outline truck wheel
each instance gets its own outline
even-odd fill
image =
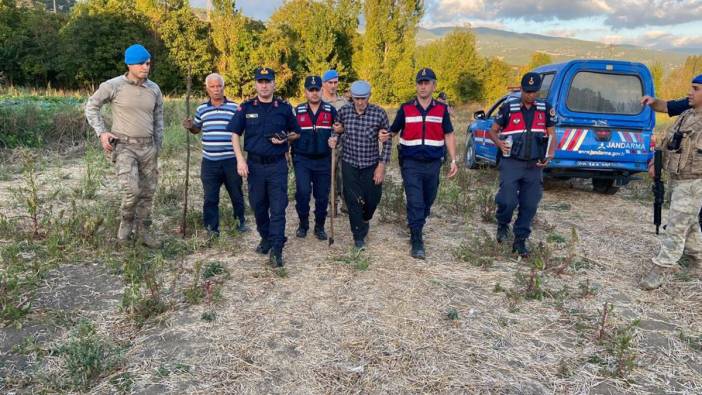
[[[612,195],[616,193],[620,188],[614,185],[614,179],[598,178],[593,178],[592,181],[593,187],[593,191],[603,194]]]
[[[470,133],[467,139],[466,143],[465,166],[471,169],[475,169],[479,168],[476,156],[475,144],[473,135]]]

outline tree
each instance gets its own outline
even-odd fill
[[[507,93],[507,88],[511,85],[516,85],[516,76],[515,70],[503,61],[497,58],[490,58],[486,60],[486,65],[483,80],[483,86],[484,102],[488,104],[492,104]]]
[[[148,20],[142,15],[132,12],[122,4],[97,1],[90,2],[77,4],[71,11],[68,22],[61,30],[59,34],[61,49],[59,59],[61,66],[60,80],[64,86],[73,88],[89,86],[93,87],[97,84],[125,72],[123,52],[128,46],[135,43],[140,43],[151,50],[157,45],[149,26]]]
[[[436,40],[426,45],[417,48],[417,68],[430,67],[437,73],[438,83],[438,89],[446,92],[452,100],[463,102],[471,100],[479,100],[483,98],[483,75],[485,68],[485,61],[478,55],[475,45],[475,36],[469,28],[451,32],[440,40]]]
[[[529,63],[524,66],[520,69],[520,76],[535,69],[541,66],[553,63],[553,59],[549,54],[542,52],[537,51],[533,53]]]
[[[665,85],[661,88],[662,92],[658,95],[661,97],[673,99],[682,97],[686,95],[690,88],[690,83],[693,78],[701,73],[702,73],[702,55],[697,56],[688,56],[686,59],[684,64],[673,70],[665,80]]]
[[[196,17],[188,6],[181,4],[179,8],[165,12],[159,25],[158,31],[165,46],[168,50],[169,59],[177,66],[180,76],[190,74],[195,81],[204,81],[204,77],[213,70],[213,59],[208,29],[208,25]]]
[[[414,57],[415,43],[415,32],[417,24],[423,13],[423,2],[419,0],[365,0],[364,5],[364,15],[366,23],[366,30],[362,37],[362,45],[358,57],[358,62],[354,62],[357,72],[361,78],[368,80],[373,88],[373,95],[376,101],[383,103],[396,103],[404,100],[411,96],[415,90],[414,85],[415,61]]]
[[[360,5],[357,0],[328,0],[324,1],[302,0],[292,0],[283,4],[271,17],[268,28],[263,37],[263,47],[259,53],[262,62],[282,70],[281,78],[277,79],[278,89],[287,96],[302,96],[302,84],[306,75],[313,74],[321,74],[325,69],[334,68],[346,77],[352,69],[352,42],[357,30]]]
[[[50,13],[41,7],[27,8],[19,8],[13,0],[4,0],[0,5],[0,69],[5,78],[12,84],[27,85],[45,85],[54,81],[58,71],[58,66],[55,60],[58,54],[58,32],[65,20],[65,16]]]
[[[649,67],[652,76],[654,88],[654,92],[657,93],[661,92],[663,80],[664,69],[662,63],[659,61],[657,61],[652,64]]]
[[[226,87],[227,94],[233,97],[242,97],[252,94],[254,90],[253,81],[253,73],[256,66],[252,60],[253,53],[259,45],[260,39],[265,26],[246,17],[236,10],[234,0],[214,0],[211,16],[211,38],[216,51],[216,68],[224,77],[227,82]]]

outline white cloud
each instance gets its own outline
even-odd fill
[[[471,18],[487,20],[518,19],[529,21],[570,20],[591,17],[604,17],[605,24],[615,29],[654,26],[675,25],[702,19],[702,0],[575,0],[571,1],[555,0],[496,0],[492,1],[476,0],[427,0],[425,4],[426,8],[426,23],[446,22],[463,18]]]

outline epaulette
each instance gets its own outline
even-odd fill
[[[324,103],[322,106],[323,110],[327,112],[331,112],[332,110],[332,106],[329,104],[328,103]]]
[[[546,102],[542,100],[538,100],[538,98],[535,102],[536,107],[537,111],[546,111]]]
[[[307,112],[307,104],[305,103],[300,103],[295,109],[296,112],[299,113]]]

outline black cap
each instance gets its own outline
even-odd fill
[[[274,71],[270,68],[264,67],[258,67],[255,71],[255,78],[257,81],[260,80],[266,80],[271,81],[275,79],[275,75]]]
[[[538,73],[530,72],[523,75],[521,82],[521,87],[522,91],[527,92],[535,92],[540,90],[542,82],[540,75]]]
[[[315,75],[311,75],[306,77],[304,84],[305,89],[309,90],[312,89],[321,89],[321,87],[322,81],[320,77]]]
[[[418,72],[416,76],[416,82],[431,80],[435,80],[437,79],[435,74],[433,70],[429,68],[423,68],[418,71]]]

